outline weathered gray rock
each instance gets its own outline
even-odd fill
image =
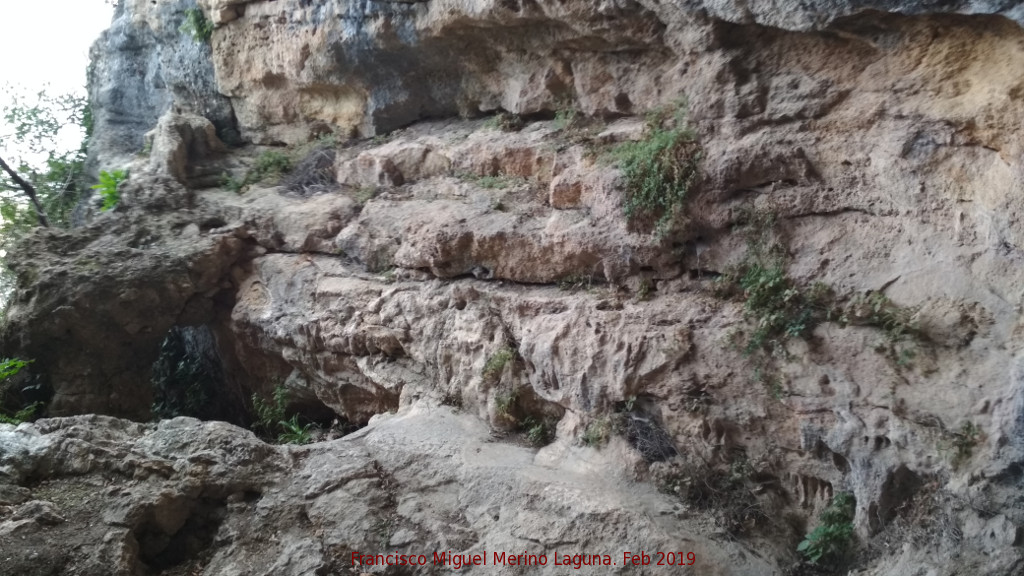
[[[217,136],[213,124],[204,117],[192,114],[177,114],[169,112],[162,116],[155,129],[146,134],[146,146],[149,150],[149,169],[158,175],[169,176],[184,186],[205,187],[219,183],[223,168],[221,161],[226,151],[226,147]]]
[[[196,0],[126,0],[117,4],[111,26],[94,45],[91,52],[92,66],[89,79],[90,100],[94,122],[94,135],[90,143],[90,164],[94,170],[118,169],[144,148],[143,135],[154,127],[161,116],[172,109],[204,116],[213,123],[220,138],[231,143],[238,138],[231,102],[218,91],[209,44],[196,40],[179,30],[188,8],[197,8]]]
[[[17,428],[0,424],[0,485],[34,477],[33,498],[59,494],[59,504],[32,499],[10,518],[0,515],[0,568],[10,574],[46,570],[57,573],[135,575],[173,567],[207,574],[300,575],[315,573],[344,574],[358,568],[352,554],[425,554],[427,565],[408,569],[409,573],[428,574],[447,569],[434,564],[434,555],[487,554],[489,573],[521,574],[519,565],[494,565],[494,553],[546,555],[547,565],[530,568],[536,574],[565,574],[564,556],[589,555],[578,574],[633,574],[639,567],[622,565],[625,551],[692,551],[698,567],[710,574],[751,575],[781,574],[775,563],[760,559],[742,544],[702,536],[698,518],[673,513],[671,500],[650,488],[608,471],[610,452],[579,451],[572,464],[541,463],[532,449],[495,442],[479,420],[444,409],[414,407],[401,415],[378,418],[371,426],[342,439],[305,447],[271,446],[258,441],[250,432],[224,424],[181,418],[147,426],[94,417],[47,420]],[[647,566],[651,574],[677,574],[678,567]],[[588,558],[595,554],[613,565],[594,567]],[[363,566],[363,570],[376,574],[381,569]],[[100,505],[102,514],[89,514]]]
[[[910,15],[964,14],[969,15],[999,15],[1024,25],[1024,9],[1016,2],[1009,0],[950,0],[938,2],[925,2],[918,0],[849,0],[775,1],[755,0],[747,2],[732,0],[691,0],[686,3],[693,10],[706,10],[710,16],[738,24],[756,24],[798,31],[822,30],[845,19],[871,11]]]
[[[161,222],[139,221],[137,215],[106,213],[88,229],[76,231],[44,230],[20,244],[22,259],[11,257],[6,263],[31,287],[14,294],[7,311],[5,349],[9,355],[34,359],[44,377],[43,384],[55,392],[48,409],[51,415],[100,413],[148,419],[153,398],[149,377],[161,343],[171,326],[209,323],[214,313],[214,299],[226,288],[230,294],[229,270],[246,250],[243,241],[230,235],[208,233],[219,217],[185,212],[173,214]],[[187,200],[186,192],[177,184],[151,180],[142,195],[126,185],[124,202],[147,201],[143,196],[153,195],[148,205],[184,208],[176,198]]]
[[[199,104],[228,95],[245,138],[262,144],[301,143],[323,133],[374,135],[433,116],[473,115],[503,109],[527,116],[522,132],[510,134],[468,120],[414,124],[385,141],[351,142],[335,151],[336,188],[298,195],[254,186],[245,194],[193,190],[144,175],[127,184],[123,209],[76,233],[39,233],[12,262],[21,284],[3,338],[3,353],[35,358],[32,374],[56,388],[51,414],[97,411],[145,418],[148,407],[147,375],[160,337],[171,325],[209,324],[238,398],[286,384],[301,407],[373,427],[333,456],[316,448],[287,453],[303,476],[276,495],[251,513],[260,524],[236,517],[231,533],[262,541],[264,525],[280,527],[270,549],[220,548],[210,573],[263,569],[309,571],[345,560],[333,546],[369,547],[366,513],[414,518],[385,544],[473,547],[473,542],[586,541],[566,520],[614,526],[608,543],[653,533],[649,518],[622,517],[573,493],[578,508],[563,507],[559,475],[576,469],[585,487],[596,475],[591,452],[574,446],[593,424],[619,417],[665,429],[681,494],[701,481],[699,462],[720,474],[704,484],[739,486],[725,498],[759,512],[752,517],[701,517],[700,533],[748,529],[770,566],[780,568],[828,500],[841,490],[857,496],[857,534],[872,559],[864,574],[1020,572],[1021,399],[1022,147],[1016,129],[1024,120],[1024,35],[1016,2],[830,2],[520,3],[456,0],[409,3],[204,0],[203,7],[218,24],[191,112],[222,122]],[[924,336],[895,348],[885,327],[824,323],[771,358],[772,375],[733,345],[736,332],[751,330],[740,302],[719,295],[713,278],[730,271],[746,250],[742,224],[752,209],[774,213],[784,238],[790,276],[806,286],[820,280],[842,294],[880,292],[911,311]],[[624,221],[620,173],[601,159],[607,143],[643,136],[643,112],[683,96],[702,147],[702,176],[670,233],[662,240]],[[486,471],[421,463],[406,451],[455,460],[470,444],[456,443],[440,402],[462,406],[461,432],[479,438],[481,421],[506,432],[528,414],[556,426],[556,442],[535,458],[557,474],[528,467],[532,483],[510,486],[506,477],[527,452],[502,448],[502,466]],[[194,490],[164,496],[147,486],[139,491],[148,508],[113,507],[114,523],[146,527],[138,538],[102,558],[156,557],[192,508],[202,520],[221,516],[218,487],[201,507]],[[190,70],[154,57],[163,35],[175,32],[183,3],[125,4],[108,41],[142,41],[145,62],[115,56],[98,68],[106,79],[122,68]],[[137,81],[131,90],[96,95],[108,110],[98,151],[110,137],[129,142],[157,122],[171,96],[145,96]],[[24,428],[6,462],[33,462],[30,472],[7,472],[17,482],[57,466],[34,456],[48,441]],[[589,135],[535,120],[570,108],[619,123]],[[612,470],[643,478],[658,472],[621,438],[608,448]],[[512,531],[494,525],[490,495],[452,496],[455,485],[508,496],[515,513]],[[415,486],[432,481],[442,506],[387,495],[392,477]],[[67,458],[69,469],[91,471],[98,457],[86,448]],[[36,534],[47,527],[24,517],[5,527],[9,534]],[[601,477],[593,495],[628,508]],[[336,491],[312,486],[335,471],[348,482]],[[303,536],[310,523],[332,534],[318,543]],[[192,438],[191,423],[176,422],[165,434]],[[541,508],[531,509],[518,490],[542,494]],[[167,171],[171,176],[195,167],[195,156]],[[244,487],[226,506],[249,507]],[[738,564],[732,558],[707,567],[727,573]],[[331,498],[357,512],[337,518]],[[108,129],[123,112],[123,139]],[[125,425],[97,421],[98,429],[122,430]],[[388,428],[415,421],[416,433]],[[385,476],[367,458],[378,451]],[[682,497],[684,515],[699,505]]]

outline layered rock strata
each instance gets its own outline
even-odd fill
[[[550,472],[596,453],[579,445],[594,422],[621,413],[665,429],[677,461],[739,471],[742,490],[772,522],[751,520],[751,540],[769,564],[715,563],[720,573],[782,573],[808,523],[837,491],[853,493],[865,574],[1015,573],[1020,570],[1022,423],[1021,335],[1021,144],[1014,134],[1024,116],[1024,35],[1014,3],[675,3],[561,4],[461,2],[357,3],[203,2],[215,24],[203,86],[217,86],[212,102],[229,102],[242,138],[259,145],[303,144],[315,136],[333,135],[326,188],[252,186],[242,194],[201,188],[214,168],[189,171],[196,141],[213,151],[223,118],[182,97],[160,130],[193,138],[155,137],[168,145],[141,165],[120,209],[79,231],[37,234],[11,262],[20,284],[5,327],[4,353],[36,358],[31,370],[56,391],[50,415],[92,412],[144,418],[151,402],[148,374],[162,336],[174,325],[209,325],[216,335],[228,384],[239,399],[286,384],[301,406],[369,427],[365,437],[383,437],[388,422],[417,422],[389,440],[397,445],[444,429],[449,405],[459,406],[459,424],[508,431],[510,407],[554,423],[554,444],[523,458]],[[841,296],[881,294],[911,314],[918,338],[895,347],[885,324],[825,322],[775,355],[771,382],[732,336],[752,329],[741,297],[722,297],[718,281],[745,257],[750,213],[773,214],[793,282],[808,287],[819,281]],[[649,135],[642,113],[684,97],[702,153],[701,176],[669,234],[661,237],[623,217],[623,177],[606,153],[618,143]],[[123,5],[114,28],[175,30],[183,3]],[[608,465],[627,478],[645,481],[672,471],[619,440]],[[462,119],[501,110],[520,114],[521,132],[505,132],[485,120]],[[98,118],[115,124],[122,105],[99,98]],[[94,152],[102,160],[133,151],[99,139]],[[236,171],[258,154],[242,148],[222,165]],[[160,104],[130,134],[148,131],[168,105]],[[121,56],[109,37],[99,49],[110,66]],[[492,360],[510,349],[513,357],[496,369]],[[344,453],[345,442],[310,450]],[[630,516],[622,531],[648,529]],[[706,526],[730,524],[712,514]]]

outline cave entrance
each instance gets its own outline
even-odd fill
[[[175,568],[197,562],[202,563],[204,555],[210,548],[226,514],[226,503],[224,499],[202,498],[193,501],[183,501],[172,499],[150,508],[131,533],[138,546],[139,573],[154,575],[176,572]]]
[[[340,415],[317,396],[312,385],[299,371],[282,362],[240,366],[231,358],[222,358],[218,351],[216,336],[208,325],[194,326],[174,326],[167,333],[160,346],[159,354],[152,367],[151,380],[153,391],[152,414],[162,420],[186,415],[204,421],[219,420],[249,429],[268,442],[305,442],[327,440],[342,437],[366,426],[366,421]],[[392,405],[388,404],[382,411],[397,407],[397,394]],[[270,382],[281,382],[272,388]]]
[[[170,329],[161,344],[158,359],[153,363],[151,380],[154,393],[152,413],[160,419],[188,416],[204,420],[219,420],[238,425],[245,425],[247,418],[246,400],[241,392],[228,385],[221,359],[217,351],[214,335],[207,325],[195,326],[175,326]]]

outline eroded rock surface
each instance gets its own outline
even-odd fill
[[[204,81],[230,102],[243,137],[256,144],[306,144],[313,136],[335,134],[326,166],[329,186],[196,191],[218,166],[194,144],[213,141],[202,114],[221,132],[219,116],[185,104],[164,118],[194,118],[198,141],[170,140],[135,169],[121,207],[80,231],[37,233],[11,261],[20,285],[5,328],[3,352],[36,359],[30,371],[55,390],[51,416],[93,411],[145,419],[149,406],[148,373],[161,337],[171,326],[207,324],[216,335],[227,381],[242,399],[286,384],[299,406],[361,425],[386,412],[398,412],[350,438],[306,449],[266,449],[270,481],[251,489],[262,494],[289,478],[308,489],[314,454],[342,470],[348,453],[364,472],[369,450],[389,472],[427,490],[431,478],[501,492],[511,457],[535,483],[512,488],[551,497],[561,473],[601,476],[585,463],[600,457],[615,478],[670,479],[703,534],[740,531],[760,555],[734,556],[706,566],[711,573],[783,573],[816,515],[837,492],[854,493],[862,574],[1017,574],[1021,568],[1024,383],[1021,375],[1022,147],[1016,132],[1024,118],[1024,39],[1018,8],[1011,2],[731,2],[518,4],[481,2],[375,3],[208,1],[201,4],[215,24]],[[723,295],[720,281],[746,254],[751,214],[773,214],[792,279],[805,287],[820,282],[842,297],[881,293],[912,316],[916,338],[898,341],[891,321],[824,322],[771,357],[770,375],[734,338],[751,330],[741,295]],[[701,179],[664,237],[623,217],[623,181],[608,153],[615,144],[650,133],[642,113],[684,97],[701,150]],[[331,569],[336,546],[366,546],[365,524],[342,527],[318,509],[296,515],[298,491],[283,490],[267,518],[289,536],[275,542],[281,570]],[[534,537],[485,517],[485,506],[441,490],[444,505],[470,519],[454,533],[381,494],[373,479],[338,503],[416,522],[394,546],[445,545],[453,533],[470,535],[456,546]],[[528,415],[552,423],[555,443],[535,454],[516,448],[449,470],[411,461],[413,446],[442,459],[453,425],[477,441],[484,422],[506,434]],[[650,518],[633,516],[626,501],[612,498],[619,515],[602,516],[590,499],[536,511],[536,526],[581,541],[591,537],[560,524],[565,516],[622,527],[608,544],[653,532]],[[758,514],[713,516],[671,466],[717,468],[730,497]],[[135,17],[140,30],[171,26],[184,4],[122,7],[115,28]],[[618,414],[632,427],[603,452],[579,446],[594,424]],[[59,507],[38,504],[12,515],[11,533],[68,517]],[[207,574],[222,574],[263,549],[214,545]],[[507,133],[499,121],[458,119],[500,110],[521,114]],[[262,148],[236,150],[224,169],[254,164]],[[636,430],[664,430],[655,452],[635,441]],[[219,517],[218,506],[249,506],[244,487],[233,504],[211,502],[200,516]],[[17,507],[34,497],[15,486],[0,493]],[[141,425],[111,444],[119,447],[153,430]],[[98,435],[130,425],[97,420]],[[306,537],[308,524],[322,525],[332,536]],[[258,540],[257,528],[240,525],[235,533]],[[165,111],[153,104],[144,131]]]
[[[553,565],[555,555],[607,554],[618,566],[582,567],[580,574],[634,574],[636,567],[622,565],[625,550],[674,549],[684,542],[702,573],[756,575],[773,573],[774,567],[742,545],[701,535],[700,523],[672,511],[672,501],[648,487],[613,474],[602,474],[608,454],[568,460],[562,465],[537,466],[532,450],[496,442],[479,419],[445,410],[412,408],[402,415],[379,418],[372,426],[343,439],[301,448],[263,444],[248,431],[225,424],[181,418],[146,426],[98,416],[54,419],[17,427],[0,424],[0,488],[46,477],[18,502],[0,502],[0,542],[5,550],[0,565],[9,574],[54,573],[137,575],[201,566],[207,573],[264,575],[353,574],[380,570],[352,563],[352,552],[427,554],[429,566],[405,572],[435,573],[450,569],[433,565],[434,553],[488,553],[489,574],[520,574],[519,566],[492,566],[494,551],[548,555],[548,565],[529,569],[535,574],[564,574],[567,568]],[[679,568],[650,567],[651,574],[675,574]]]

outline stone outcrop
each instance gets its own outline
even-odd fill
[[[213,321],[217,298],[233,298],[227,273],[245,250],[245,242],[229,235],[211,235],[202,232],[220,223],[216,216],[189,217],[186,191],[174,181],[148,180],[144,190],[125,185],[122,190],[125,202],[138,201],[140,205],[181,209],[163,221],[138,219],[107,213],[97,218],[93,226],[84,231],[45,231],[21,245],[27,259],[8,262],[17,275],[31,283],[31,288],[19,292],[9,304],[5,340],[26,356],[46,366],[46,386],[56,392],[48,408],[51,414],[105,413],[147,419],[153,396],[148,377],[162,341],[170,327],[204,324]]]
[[[231,102],[218,89],[209,45],[178,30],[185,19],[185,9],[198,7],[193,0],[126,0],[117,4],[111,26],[94,45],[91,54],[92,65],[89,72],[89,95],[94,121],[94,135],[90,145],[90,163],[96,171],[121,163],[144,148],[143,135],[155,126],[159,118],[174,107],[206,117],[213,123],[221,140],[237,142],[237,133]]]
[[[20,277],[5,327],[3,352],[33,358],[32,376],[56,392],[48,415],[67,416],[81,411],[144,419],[149,411],[149,370],[162,337],[173,326],[206,325],[215,334],[227,381],[237,399],[287,386],[297,407],[365,430],[309,449],[261,448],[260,464],[214,452],[208,464],[225,469],[202,486],[248,477],[249,484],[191,492],[232,511],[216,533],[237,535],[236,545],[212,545],[206,574],[230,573],[261,537],[241,509],[282,527],[275,558],[294,559],[287,571],[339,570],[332,547],[370,544],[367,524],[324,519],[339,509],[401,519],[387,544],[407,553],[417,548],[589,542],[613,547],[639,534],[652,543],[716,531],[746,535],[744,545],[714,541],[708,573],[785,573],[795,545],[837,492],[855,495],[863,574],[1017,574],[1022,564],[1021,182],[1024,174],[1017,128],[1024,121],[1024,31],[1014,2],[653,2],[590,3],[202,1],[216,26],[209,47],[188,38],[162,41],[179,23],[184,3],[124,4],[99,48],[104,71],[127,63],[114,40],[116,29],[144,35],[154,55],[177,41],[201,51],[197,100],[155,92],[135,122],[120,122],[125,142],[163,121],[150,158],[137,160],[121,207],[78,231],[40,233],[13,255],[10,265]],[[742,297],[722,293],[727,276],[747,254],[751,214],[772,214],[789,275],[797,285],[821,283],[851,306],[765,359],[745,353],[736,336],[751,332]],[[623,179],[608,151],[621,141],[640,140],[650,133],[642,113],[688,98],[689,120],[701,147],[701,176],[665,236],[623,217]],[[328,184],[248,187],[243,193],[203,189],[219,166],[233,170],[256,163],[264,147],[213,158],[230,103],[241,136],[253,145],[304,145],[325,157]],[[66,513],[59,503],[25,492],[27,479],[68,474],[21,447],[6,465],[13,500],[5,530],[40,530]],[[236,429],[177,420],[157,426],[96,419],[84,425],[119,449],[157,433],[168,441],[222,433],[226,444],[257,442]],[[639,478],[678,494],[696,525],[635,515],[604,474],[662,503]],[[484,421],[498,434],[512,434],[528,418],[551,427],[554,442],[539,452],[481,444]],[[126,571],[162,553],[157,543],[141,559],[129,522],[108,543]],[[4,433],[13,447],[59,442],[61,421],[51,420]],[[492,492],[509,492],[509,506],[523,510],[535,492],[533,520],[489,521]],[[906,314],[913,340],[891,320],[866,321],[881,294]],[[580,446],[597,425],[619,422],[621,437],[602,450]],[[314,476],[365,479],[372,485],[343,493],[313,489]],[[94,96],[101,109],[99,130],[128,112],[119,100]],[[444,488],[439,506],[418,509],[431,486],[462,485],[458,498]],[[558,503],[563,473],[589,487]],[[562,520],[610,524],[614,534],[565,527]],[[111,131],[94,143],[95,158],[112,158]],[[171,71],[182,63],[158,59],[143,67]],[[507,489],[499,481],[510,467],[524,465]],[[517,113],[494,121],[470,118],[496,111]],[[731,492],[700,492],[699,485],[727,486]]]
[[[530,567],[533,574],[602,574],[640,568],[623,567],[623,553],[660,550],[692,552],[696,569],[711,574],[759,575],[773,572],[773,566],[744,545],[703,535],[698,521],[674,510],[672,500],[651,488],[605,472],[612,452],[577,454],[559,464],[537,465],[531,449],[495,443],[481,421],[445,408],[379,418],[373,426],[345,438],[308,447],[270,446],[234,425],[181,418],[146,426],[103,417],[52,419],[16,428],[0,423],[0,535],[5,573],[17,574],[38,572],[125,576],[198,569],[208,574],[288,575],[378,573],[351,555],[400,554],[426,555],[426,567],[403,567],[407,574],[451,570],[452,564],[434,565],[434,555],[486,553],[489,573],[521,574],[522,565],[495,565],[494,553],[546,555],[546,565]],[[29,490],[7,490],[9,483],[45,476],[46,480]],[[679,567],[647,566],[652,574],[677,574]],[[607,555],[609,565],[595,567],[590,555]],[[572,566],[571,556],[588,555],[587,565]]]
[[[155,129],[146,134],[146,147],[150,156],[149,170],[157,175],[168,176],[187,187],[205,187],[218,184],[223,171],[223,159],[227,148],[217,136],[214,125],[205,117],[192,114],[177,114],[170,112],[161,117]]]

